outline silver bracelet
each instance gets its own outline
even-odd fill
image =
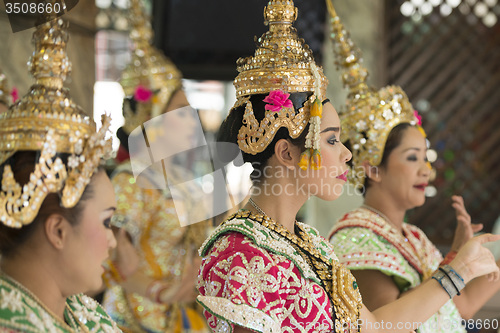
[[[442,265],[439,269],[445,273],[451,281],[457,291],[457,295],[460,295],[460,291],[465,287],[465,283],[463,279],[451,266],[447,265]]]
[[[432,279],[435,279],[442,287],[448,294],[450,298],[451,299],[458,294],[457,288],[456,288],[451,280],[445,272],[439,269],[433,274]]]

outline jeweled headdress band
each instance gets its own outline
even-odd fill
[[[360,53],[355,46],[336,13],[331,0],[326,0],[328,10],[331,17],[331,38],[336,56],[336,63],[342,72],[341,76],[344,85],[349,91],[345,109],[339,110],[343,131],[343,141],[349,141],[353,157],[352,159],[353,169],[348,174],[349,181],[355,185],[362,185],[366,176],[362,164],[365,160],[373,166],[378,166],[381,161],[386,141],[391,130],[398,124],[407,122],[413,124],[417,123],[414,110],[406,94],[400,86],[387,86],[377,91],[366,84],[368,73],[367,69],[361,65]]]
[[[311,108],[317,99],[319,107],[325,95],[328,82],[321,68],[316,66],[312,53],[307,44],[298,38],[297,31],[292,25],[296,19],[298,11],[292,0],[282,1],[271,0],[264,10],[264,22],[270,29],[257,40],[258,44],[254,56],[238,59],[237,64],[239,73],[233,82],[236,89],[237,100],[233,109],[245,105],[245,112],[243,118],[243,123],[238,136],[238,144],[241,150],[250,154],[257,154],[265,150],[272,141],[278,130],[283,127],[287,128],[291,137],[296,138],[303,132],[311,118]],[[264,101],[269,104],[264,119],[260,122],[255,118],[250,96],[257,94],[269,94]],[[312,92],[313,94],[303,107],[296,111],[291,103],[287,103],[290,92]],[[307,168],[310,163],[315,168],[320,166],[319,147],[316,152],[316,159],[309,161],[313,154],[315,137],[311,136],[307,147],[308,160],[307,164],[302,163],[300,167]],[[309,128],[318,126],[321,112],[317,110],[317,116]]]
[[[130,37],[133,43],[131,63],[123,70],[120,81],[126,96],[131,97],[137,96],[137,89],[147,89],[153,94],[152,98],[147,101],[141,100],[137,100],[137,107],[134,113],[125,106],[124,111],[125,120],[124,129],[128,134],[137,127],[141,125],[146,121],[159,115],[163,112],[174,92],[181,88],[181,84],[182,74],[172,62],[161,52],[150,44],[153,38],[153,32],[149,19],[146,15],[140,0],[130,0],[130,14],[129,18],[132,28],[130,32]]]
[[[102,116],[102,128],[96,133],[94,121],[87,115],[69,97],[68,90],[62,86],[72,66],[66,55],[66,44],[68,39],[67,24],[60,18],[54,18],[46,23],[39,25],[33,35],[35,51],[28,65],[35,81],[27,94],[0,116],[0,164],[4,164],[4,169],[0,194],[0,222],[9,227],[18,228],[31,223],[35,218],[42,203],[49,193],[60,193],[62,207],[71,208],[77,204],[84,190],[103,157],[111,152],[111,139],[105,139],[110,120],[108,116]],[[20,151],[40,151],[40,156],[29,179],[28,183],[22,186],[16,182],[8,160],[13,154]],[[70,155],[66,166],[57,155],[61,153]],[[56,0],[45,1],[53,4]]]

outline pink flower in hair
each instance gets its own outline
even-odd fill
[[[274,90],[269,93],[269,95],[265,97],[263,101],[268,104],[265,106],[265,110],[271,111],[274,112],[278,112],[283,108],[292,108],[293,106],[292,102],[288,99],[290,95],[279,90]]]
[[[148,102],[151,98],[153,94],[153,92],[147,88],[141,85],[139,85],[135,90],[134,95],[134,99],[139,102],[144,103]]]
[[[19,98],[18,89],[14,87],[11,92],[12,102],[13,103],[15,103]]]
[[[417,110],[414,110],[414,115],[417,120],[417,124],[420,125],[422,125],[422,116],[420,116]]]

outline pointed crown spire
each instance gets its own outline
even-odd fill
[[[148,120],[163,113],[174,92],[181,88],[181,83],[182,75],[173,62],[151,44],[154,35],[149,18],[146,14],[144,8],[140,0],[130,0],[130,21],[131,25],[130,38],[133,44],[132,49],[132,57],[131,61],[123,71],[120,81],[126,96],[131,97],[135,96],[138,89],[145,89],[150,91],[154,97],[150,100],[146,101],[140,100],[136,111],[132,112],[128,106],[124,106],[125,121],[124,130],[128,133]]]
[[[353,157],[352,158],[353,169],[348,175],[350,182],[356,185],[362,185],[366,176],[361,164],[367,160],[373,167],[380,164],[387,138],[390,132],[396,125],[406,122],[413,124],[417,123],[414,110],[406,94],[401,87],[392,85],[377,90],[367,85],[368,70],[363,66],[360,53],[351,39],[349,34],[340,20],[330,0],[326,0],[328,10],[330,15],[331,33],[330,37],[333,43],[336,63],[340,70],[343,84],[349,90],[345,108],[339,111],[342,123],[344,141],[349,141]]]
[[[102,158],[111,152],[111,139],[104,139],[110,122],[109,117],[103,116],[101,129],[97,133],[95,122],[70,98],[68,90],[63,85],[72,68],[66,52],[66,44],[68,40],[67,23],[60,18],[47,14],[49,19],[46,23],[38,25],[33,35],[35,50],[28,64],[29,70],[35,80],[28,93],[6,111],[0,115],[0,165],[4,163],[4,169],[0,194],[0,223],[10,227],[19,228],[32,222],[46,196],[50,193],[60,193],[62,206],[68,208],[76,205]],[[22,186],[16,182],[8,161],[11,156],[18,151],[40,151],[40,156],[28,183]],[[57,154],[68,154],[68,164],[64,164]],[[52,5],[59,0],[44,0]]]

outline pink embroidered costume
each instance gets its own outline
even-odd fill
[[[233,332],[235,324],[259,332],[333,332],[333,308],[328,296],[315,272],[306,261],[297,251],[295,247],[276,232],[265,227],[255,220],[253,216],[247,213],[234,216],[218,227],[201,247],[200,252],[204,259],[200,271],[198,286],[201,296],[197,299],[205,309],[204,313],[210,328],[215,332]],[[313,228],[305,224],[297,223],[311,236],[319,251],[331,261],[337,261],[331,245]]]
[[[203,259],[198,278],[199,302],[203,307],[209,328],[214,332],[233,332],[236,326],[257,332],[281,333],[330,332],[358,332],[358,321],[362,304],[359,289],[351,273],[339,263],[330,244],[314,228],[296,221],[293,230],[289,230],[269,216],[250,197],[249,202],[259,214],[255,215],[246,210],[241,210],[216,228],[199,250]],[[315,62],[308,46],[300,39],[293,25],[298,12],[292,1],[270,0],[264,11],[264,18],[270,29],[258,39],[258,45],[253,57],[237,60],[239,75],[234,79],[237,101],[221,127],[219,141],[237,144],[245,161],[253,164],[255,172],[274,154],[276,133],[286,130],[288,139],[304,138],[303,149],[297,157],[297,168],[314,170],[321,167],[320,140],[320,127],[327,82],[322,70]],[[270,200],[270,196],[262,195],[262,200]],[[252,155],[257,160],[252,163]]]

